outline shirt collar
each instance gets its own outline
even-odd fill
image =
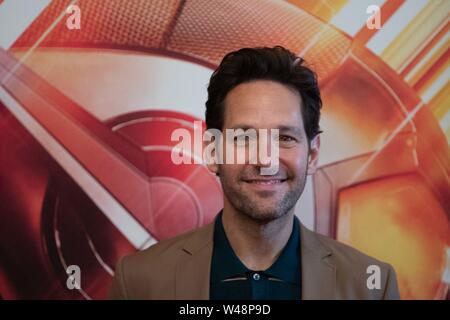
[[[265,272],[266,273],[274,277],[284,281],[293,283],[298,284],[300,283],[300,266],[301,268],[300,259],[300,230],[298,218],[294,216],[293,228],[289,239],[278,258]]]
[[[229,242],[225,233],[222,222],[222,210],[216,218],[214,229],[214,245],[212,263],[212,282],[218,282],[239,275],[243,275],[250,270],[239,260]]]
[[[214,249],[213,249],[211,281],[216,282],[229,278],[251,272],[239,259],[236,255],[227,238],[222,222],[222,210],[218,215],[215,221],[214,232]],[[292,231],[287,243],[283,249],[280,255],[273,265],[263,272],[263,273],[287,282],[298,284],[300,283],[300,231],[298,218],[295,216]]]

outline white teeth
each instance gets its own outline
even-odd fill
[[[251,183],[252,183],[267,185],[280,183],[283,181],[281,180],[270,180],[264,181],[258,180],[260,181],[251,181]]]

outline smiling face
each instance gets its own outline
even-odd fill
[[[249,164],[249,160],[244,164],[231,164],[209,165],[210,170],[219,174],[224,193],[224,205],[261,222],[274,220],[286,214],[294,207],[304,188],[306,181],[306,175],[314,173],[316,167],[320,140],[318,136],[313,139],[309,149],[301,112],[301,97],[294,89],[274,81],[264,80],[256,80],[251,82],[241,84],[232,89],[225,98],[225,104],[223,132],[227,129],[279,129],[279,137],[277,141],[279,148],[279,170],[273,175],[261,175],[261,169],[264,165],[258,161],[256,164]],[[228,147],[236,147],[224,142],[225,154]]]

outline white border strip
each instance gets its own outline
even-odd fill
[[[395,13],[387,20],[382,29],[373,36],[366,45],[371,51],[380,56],[384,50],[401,34],[408,25],[425,7],[428,3],[428,0],[411,0],[409,1],[405,1]]]
[[[10,47],[16,40],[40,14],[48,5],[52,1],[48,0],[5,0],[0,6],[0,48],[9,49]]]
[[[143,249],[157,242],[135,219],[120,203],[116,201],[108,191],[104,189],[100,183],[75,160],[57,140],[56,140],[27,112],[23,108],[4,88],[0,86],[0,100],[15,117],[39,142],[44,148],[57,162],[76,182],[115,226],[128,240],[136,249]]]
[[[330,21],[330,23],[351,36],[355,36],[366,24],[368,18],[370,17],[366,10],[371,5],[376,5],[380,7],[384,4],[385,0],[350,0],[345,5]]]

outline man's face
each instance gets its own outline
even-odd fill
[[[317,160],[319,144],[319,136],[311,141],[311,150],[309,150],[301,112],[301,97],[295,90],[277,82],[265,80],[259,80],[240,84],[227,94],[225,101],[224,125],[223,130],[225,138],[225,129],[269,129],[279,129],[278,143],[279,151],[279,162],[278,171],[273,175],[261,175],[261,169],[264,165],[259,161],[255,164],[249,164],[249,160],[244,164],[223,164],[209,167],[219,174],[225,197],[225,206],[230,205],[236,210],[256,220],[263,222],[274,220],[282,216],[294,207],[304,188],[306,181],[306,175],[314,173]],[[224,153],[233,146],[224,142]]]

